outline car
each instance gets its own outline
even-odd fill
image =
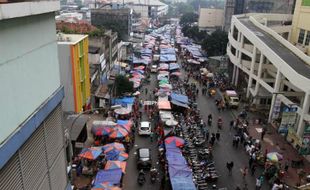
[[[152,65],[151,67],[151,71],[152,73],[156,73],[157,71],[157,65]]]
[[[151,123],[147,121],[142,121],[144,122],[141,122],[138,130],[138,134],[141,135],[150,135],[151,133]]]
[[[137,166],[138,170],[143,169],[150,169],[152,166],[151,153],[151,149],[147,148],[139,148],[136,150],[137,160]]]

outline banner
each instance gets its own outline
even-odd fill
[[[280,111],[281,107],[281,102],[280,98],[277,97],[275,100],[274,107],[273,105],[272,119],[274,120],[279,118]]]
[[[283,109],[281,123],[279,128],[278,131],[280,133],[287,133],[289,128],[295,129],[295,124],[297,116],[297,113],[296,113],[298,109],[297,107],[286,107]]]

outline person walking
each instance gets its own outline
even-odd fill
[[[248,170],[249,169],[245,166],[241,171],[243,180],[245,181],[245,178],[247,174]]]
[[[256,186],[255,190],[260,190],[262,185],[262,182],[260,178],[256,178],[256,184],[255,188]]]
[[[219,141],[220,141],[220,132],[218,130],[216,133],[216,140]]]
[[[266,134],[266,129],[264,127],[262,130],[261,137],[262,142],[264,140],[265,132]]]
[[[255,175],[256,167],[257,167],[256,164],[253,164],[251,168],[251,175],[254,176]]]
[[[230,123],[230,130],[233,128],[234,124],[234,120],[231,120]]]
[[[232,174],[232,170],[234,165],[234,163],[232,160],[231,162],[227,162],[226,165],[227,168],[230,176]]]
[[[252,168],[253,160],[254,162],[252,155],[250,155],[249,162],[249,168]]]

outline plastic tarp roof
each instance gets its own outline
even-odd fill
[[[188,97],[184,95],[181,94],[171,93],[171,99],[174,101],[176,101],[186,104],[190,103],[188,101]]]
[[[163,101],[158,101],[157,106],[158,104],[158,109],[170,110],[171,109],[171,105],[169,101],[165,101],[161,100]]]
[[[173,70],[178,69],[181,67],[176,63],[171,63],[169,66],[169,70]]]
[[[196,190],[194,183],[193,183],[192,179],[188,178],[180,177],[171,177],[170,179],[172,187],[173,190]]]
[[[152,50],[147,48],[143,48],[145,49],[141,49],[140,52],[142,54],[152,54]]]
[[[117,99],[112,99],[112,105],[123,105],[127,106],[129,104],[133,104],[135,99],[134,97],[123,97],[125,98]]]
[[[171,103],[178,106],[183,107],[188,109],[190,107],[188,105],[178,101],[172,100]]]
[[[132,63],[135,64],[141,64],[148,65],[148,61],[146,60],[135,57],[133,57]]]
[[[119,184],[122,176],[122,169],[118,168],[118,169],[101,170],[98,171],[95,180],[94,185],[106,182],[108,182],[112,184]]]
[[[179,176],[183,178],[188,178],[192,179],[192,172],[190,168],[186,165],[182,164],[183,165],[177,165],[173,164],[169,166],[169,174],[171,178],[171,176],[174,177],[179,177]]]
[[[174,62],[178,59],[176,59],[176,55],[172,54],[163,54],[165,55],[161,54],[160,57],[160,62]]]
[[[175,54],[175,49],[173,48],[163,48],[160,50],[160,54]]]

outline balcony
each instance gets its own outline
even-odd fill
[[[1,0],[0,1],[0,20],[4,20],[9,19],[23,17],[42,14],[47,13],[54,12],[60,10],[60,5],[59,1],[23,1]]]

